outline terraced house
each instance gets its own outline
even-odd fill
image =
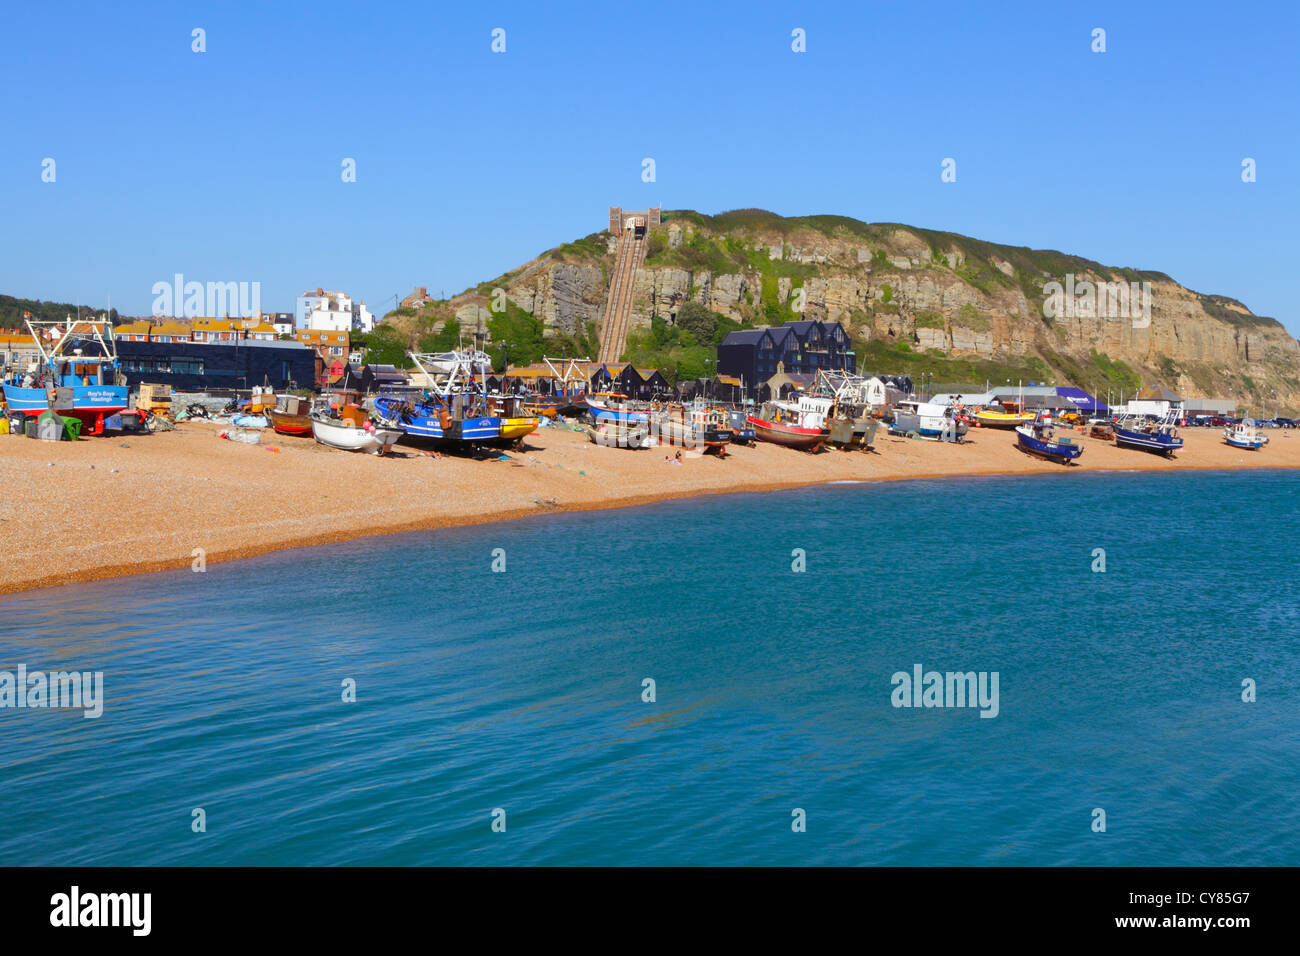
[[[779,368],[787,374],[814,375],[821,370],[840,370],[857,373],[856,356],[849,336],[840,323],[815,320],[792,320],[780,326],[738,330],[728,334],[718,348],[718,373],[743,380],[747,392],[776,374]]]

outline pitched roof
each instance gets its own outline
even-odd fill
[[[763,328],[758,329],[743,329],[729,332],[721,344],[726,346],[757,345],[761,338],[770,330]]]
[[[1157,384],[1149,387],[1139,392],[1137,396],[1138,400],[1176,402],[1181,400],[1177,395],[1162,385]]]

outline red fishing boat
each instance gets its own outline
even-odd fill
[[[801,450],[814,450],[830,436],[828,430],[821,427],[808,427],[798,409],[775,403],[767,403],[757,415],[749,415],[746,420],[753,427],[757,439]]]

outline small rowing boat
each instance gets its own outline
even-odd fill
[[[404,433],[398,428],[374,423],[358,406],[350,405],[342,409],[338,418],[332,418],[323,411],[313,411],[309,416],[312,423],[313,436],[317,442],[340,450],[355,451],[383,455]]]
[[[312,437],[312,424],[307,411],[307,401],[295,395],[281,395],[276,398],[276,406],[267,408],[265,414],[275,432],[283,435],[303,437]]]

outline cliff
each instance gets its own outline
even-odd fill
[[[1283,406],[1300,404],[1300,344],[1274,319],[1256,315],[1236,299],[1194,292],[1162,273],[1110,267],[1074,255],[995,244],[952,233],[831,216],[787,218],[760,210],[738,210],[710,217],[691,211],[665,212],[663,226],[649,234],[645,266],[637,272],[629,350],[642,349],[654,323],[671,327],[682,303],[695,301],[722,317],[718,336],[735,325],[776,324],[801,315],[843,322],[857,343],[864,370],[927,372],[942,381],[977,381],[1006,375],[1098,387],[1161,383],[1185,395],[1237,397],[1258,406],[1277,394]],[[503,289],[510,306],[531,315],[550,334],[571,342],[599,332],[615,241],[603,231],[553,249],[509,273],[420,313],[390,316],[390,321],[406,329],[434,328],[454,313],[463,327],[488,317],[494,289]]]

